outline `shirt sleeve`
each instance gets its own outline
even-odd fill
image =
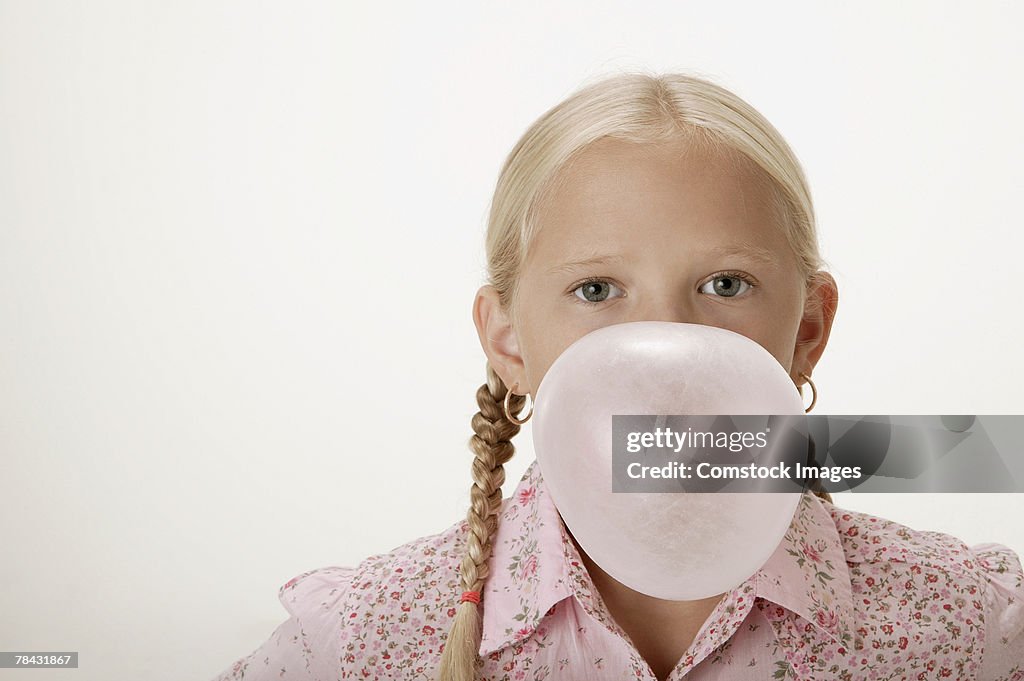
[[[348,593],[355,569],[344,567],[327,567],[305,572],[290,580],[279,588],[278,597],[290,617],[278,626],[267,640],[252,653],[235,661],[218,675],[213,681],[331,681],[338,678],[340,667],[338,652],[340,645],[340,613],[344,596]]]
[[[1012,550],[1000,544],[986,543],[970,547],[983,578],[983,603],[985,615],[985,642],[982,657],[982,671],[978,677],[979,681],[1024,681],[1024,572],[1019,556]]]

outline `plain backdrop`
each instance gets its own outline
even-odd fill
[[[254,649],[287,617],[276,589],[300,571],[349,564],[461,521],[468,504],[471,420],[486,365],[470,315],[474,294],[484,281],[483,237],[488,204],[503,158],[534,118],[586,82],[620,70],[684,70],[727,86],[760,110],[788,139],[805,168],[816,204],[823,253],[841,289],[830,345],[813,375],[821,393],[816,414],[1024,414],[1021,287],[1022,91],[1021,4],[1006,2],[541,3],[159,2],[0,2],[0,555],[0,650],[80,651],[79,670],[34,671],[31,679],[207,679]],[[993,540],[1024,551],[1022,495],[841,495],[836,503],[976,543]],[[504,491],[513,489],[533,456],[528,425],[519,436]],[[28,678],[27,673],[0,669],[0,680]]]

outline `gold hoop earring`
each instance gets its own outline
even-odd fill
[[[798,376],[804,378],[811,388],[812,394],[812,400],[810,405],[805,409],[805,413],[810,412],[815,406],[817,399],[817,391],[814,383],[809,376],[799,371]],[[798,387],[801,397],[803,396],[802,386]]]
[[[504,414],[507,420],[518,425],[524,424],[531,418],[533,411],[533,402],[531,397],[530,409],[526,417],[521,420],[510,413],[510,400],[513,394],[513,390],[518,387],[518,382],[514,387],[506,392],[503,403]]]

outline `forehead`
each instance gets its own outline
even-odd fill
[[[776,252],[780,260],[786,260],[789,248],[773,207],[771,186],[764,171],[737,152],[690,145],[682,141],[653,144],[640,144],[605,138],[586,147],[559,175],[537,208],[538,230],[530,247],[532,257],[545,260],[558,259],[569,252],[592,251],[597,244],[616,247],[720,248],[742,243],[755,245]]]

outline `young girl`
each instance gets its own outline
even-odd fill
[[[1020,559],[1003,545],[967,546],[958,539],[835,507],[826,492],[805,493],[782,544],[761,569],[733,591],[695,602],[662,601],[629,589],[594,564],[567,530],[533,461],[510,499],[502,499],[503,466],[515,452],[511,441],[532,411],[523,411],[551,363],[572,341],[599,327],[628,321],[659,320],[709,324],[742,333],[767,348],[794,379],[817,393],[810,376],[827,343],[837,302],[836,282],[821,269],[811,200],[801,167],[780,134],[743,100],[713,84],[686,74],[615,76],[582,89],[543,115],[521,138],[504,164],[492,202],[487,239],[489,282],[478,292],[473,315],[488,363],[486,381],[477,391],[478,412],[472,420],[471,504],[466,520],[350,567],[327,567],[303,573],[281,586],[278,597],[291,615],[257,651],[231,665],[218,679],[421,679],[425,680],[640,679],[1024,679],[1024,589]]]

